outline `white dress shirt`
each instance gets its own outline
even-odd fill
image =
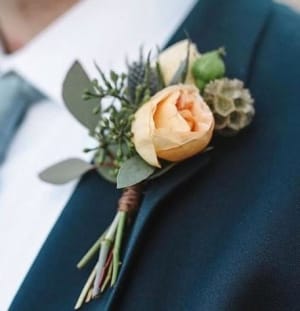
[[[145,50],[164,45],[192,8],[197,0],[126,0],[83,0],[53,23],[25,47],[10,56],[0,55],[0,73],[14,70],[25,78],[50,98],[32,106],[11,144],[5,163],[0,168],[0,243],[1,247],[0,260],[0,311],[7,310],[13,298],[51,229],[74,190],[76,182],[61,186],[54,186],[42,182],[37,178],[40,171],[57,161],[70,157],[85,158],[82,149],[91,145],[87,131],[69,114],[62,103],[61,88],[66,72],[77,58],[93,78],[97,75],[93,65],[94,59],[105,70],[112,68],[119,70],[125,69],[125,56],[134,59],[138,54],[139,46],[143,43]]]

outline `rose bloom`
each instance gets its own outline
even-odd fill
[[[209,143],[212,137],[214,126],[214,120],[213,115],[209,108],[200,95],[198,89],[192,85],[185,85],[181,84],[168,87],[160,91],[147,102],[141,106],[135,114],[135,118],[132,124],[133,142],[138,153],[146,162],[155,167],[160,167],[159,158],[173,162],[181,161],[194,155],[204,150]]]
[[[158,60],[160,67],[161,72],[164,79],[165,84],[168,85],[171,81],[173,77],[178,69],[182,61],[186,59],[188,48],[189,40],[185,39],[174,44],[166,49],[158,56]],[[193,42],[190,46],[189,57],[189,63],[186,80],[185,81],[186,84],[195,84],[195,82],[191,70],[193,64],[196,59],[200,57],[200,53],[198,52],[197,47]]]

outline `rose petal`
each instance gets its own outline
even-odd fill
[[[153,134],[155,127],[153,116],[156,113],[157,105],[171,94],[176,91],[178,86],[171,86],[162,90],[155,95],[146,103],[139,108],[135,115],[135,118],[132,124],[133,141],[136,150],[141,157],[148,163],[153,166],[157,167],[161,167],[157,157],[153,141]]]
[[[154,118],[155,128],[167,128],[172,131],[172,130],[177,131],[189,131],[190,127],[188,125],[186,121],[181,115],[176,107],[176,103],[180,95],[180,90],[171,94],[164,100],[158,103],[156,111],[153,117]]]
[[[206,147],[209,143],[211,139],[213,132],[214,124],[212,121],[210,125],[201,124],[203,131],[195,132],[173,132],[163,129],[158,129],[154,131],[153,139],[155,147],[158,157],[172,162],[176,162],[181,161],[190,157],[198,153]]]
[[[137,111],[135,115],[135,119],[132,124],[132,133],[134,134],[133,138],[133,142],[138,153],[145,161],[151,165],[156,167],[160,167],[154,146],[152,138],[154,129],[154,122],[152,117],[156,109],[155,105],[150,102],[144,105]]]
[[[192,85],[185,85],[181,84],[168,87],[159,92],[140,108],[135,115],[135,119],[132,124],[133,140],[136,150],[145,161],[154,166],[160,167],[158,159],[159,158],[174,162],[180,161],[188,158],[202,151],[209,143],[213,134],[214,124],[214,119],[212,113],[200,95],[196,87]]]

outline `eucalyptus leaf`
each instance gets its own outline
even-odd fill
[[[148,179],[155,179],[165,174],[166,173],[178,164],[177,162],[171,162],[173,163],[169,163],[162,168],[155,171],[153,175],[150,175],[152,176]]]
[[[155,167],[148,165],[142,158],[137,155],[132,157],[121,165],[117,178],[117,188],[123,188],[137,184],[143,181],[149,177],[155,170]]]
[[[99,166],[101,167],[97,167],[97,170],[100,175],[106,180],[113,183],[117,183],[117,179],[115,175],[111,174],[111,168],[103,166]]]
[[[70,158],[55,164],[49,167],[43,171],[39,174],[39,178],[44,181],[53,184],[64,184],[81,176],[90,170],[95,169],[93,165],[83,160],[76,158]]]
[[[63,84],[63,98],[66,106],[73,116],[82,124],[92,132],[93,132],[99,120],[99,116],[92,112],[99,107],[99,99],[93,98],[88,100],[84,100],[83,97],[84,91],[87,90],[93,91],[92,84],[86,73],[79,62],[76,61],[72,66],[68,72]]]

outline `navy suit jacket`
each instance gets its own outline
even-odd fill
[[[227,73],[229,77],[238,77],[244,80],[256,99],[256,116],[252,126],[233,139],[215,139],[215,150],[208,155],[194,157],[180,165],[147,187],[142,205],[127,241],[120,276],[115,287],[104,294],[102,298],[84,306],[83,310],[91,311],[110,310],[133,311],[194,311],[249,310],[253,311],[300,310],[299,206],[300,202],[300,16],[286,7],[267,0],[203,0],[198,3],[171,40],[170,44],[185,37],[185,29],[202,52],[225,45],[227,52]],[[120,193],[110,184],[95,173],[90,173],[83,178],[48,238],[10,307],[10,311],[68,311],[72,309],[93,264],[83,271],[76,271],[76,262],[112,220]]]

